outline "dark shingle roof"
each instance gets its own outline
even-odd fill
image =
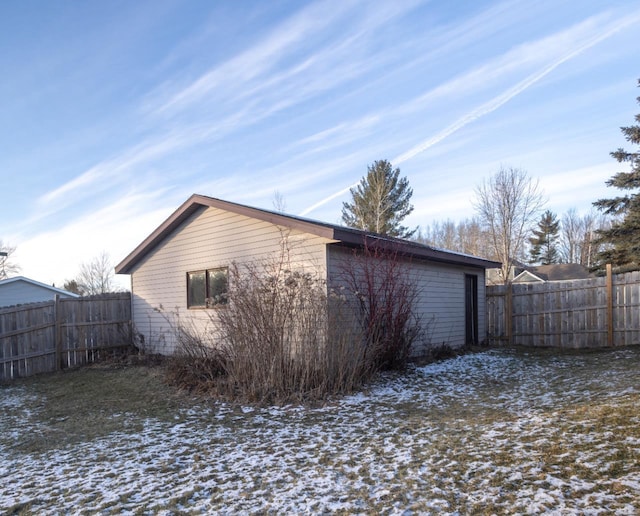
[[[587,279],[595,276],[593,275],[587,268],[579,264],[551,264],[547,265],[543,265],[527,268],[532,272],[538,276],[548,281],[556,281],[580,279]]]

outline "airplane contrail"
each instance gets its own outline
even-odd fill
[[[358,182],[335,193],[330,196],[325,198],[311,206],[307,208],[298,215],[304,216],[313,211],[317,208],[344,194],[348,192],[353,188],[354,188],[358,185],[359,181]]]
[[[434,145],[453,134],[470,123],[498,109],[512,99],[545,77],[559,66],[600,42],[611,36],[633,22],[637,21],[637,17],[631,17],[615,25],[608,30],[592,38],[572,51],[566,54],[540,70],[530,75],[501,94],[484,103],[456,121],[434,136],[422,142],[401,154],[391,161],[395,165],[402,163],[425,151]],[[317,202],[299,214],[303,216],[336,198],[348,192],[357,185],[360,181]]]

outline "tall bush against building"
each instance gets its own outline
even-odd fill
[[[323,272],[313,267],[302,267],[294,260],[289,240],[285,235],[279,252],[264,260],[232,264],[229,268],[228,303],[212,311],[210,322],[204,330],[187,319],[175,317],[172,323],[180,346],[169,368],[170,379],[190,389],[208,390],[233,399],[261,403],[320,400],[332,395],[352,392],[368,382],[379,370],[404,367],[414,343],[422,336],[421,322],[415,311],[417,292],[396,253],[368,247],[345,260],[336,283],[328,287]]]
[[[292,259],[289,239],[285,235],[279,252],[264,260],[232,265],[229,269],[228,303],[212,312],[211,322],[204,334],[195,327],[181,322],[177,327],[179,350],[170,369],[179,377],[225,396],[250,402],[265,403],[316,400],[335,394],[352,392],[372,377],[375,369],[356,326],[342,319],[350,312],[344,309],[345,298],[328,291],[326,282],[315,268],[300,268]],[[184,366],[190,362],[197,374],[189,376]],[[208,372],[202,370],[202,363],[207,363]]]
[[[365,340],[367,356],[374,364],[376,368],[381,370],[401,368],[405,366],[414,345],[424,337],[422,316],[418,314],[416,305],[419,293],[419,289],[411,275],[407,263],[395,248],[384,248],[366,240],[363,249],[354,250],[352,254],[341,262],[338,280],[348,300],[356,322]]]

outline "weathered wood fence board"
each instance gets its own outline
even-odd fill
[[[0,309],[0,381],[80,365],[94,361],[107,351],[130,346],[132,342],[131,311],[131,300],[129,292],[91,297],[71,299],[58,298],[54,301],[30,304]]]
[[[487,321],[489,343],[510,343],[516,345],[574,348],[600,347],[610,345],[619,346],[640,344],[640,271],[609,276],[611,284],[607,285],[607,277],[571,281],[504,285],[487,287]]]

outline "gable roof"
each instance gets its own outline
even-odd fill
[[[402,239],[394,238],[360,230],[300,217],[247,206],[202,195],[193,194],[170,216],[124,259],[115,268],[116,274],[130,274],[141,260],[154,249],[189,217],[203,208],[211,207],[271,223],[276,225],[299,230],[335,241],[337,245],[361,247],[367,243],[374,244],[383,248],[393,249],[403,254],[416,258],[445,263],[481,268],[500,267],[499,263],[468,255],[440,249]]]
[[[537,274],[530,270],[524,270],[515,276],[512,282],[515,283],[546,282],[546,278],[539,274]]]
[[[17,283],[24,283],[39,287],[50,291],[54,294],[58,294],[73,297],[80,297],[79,295],[62,289],[57,288],[53,286],[42,283],[23,276],[18,276],[10,278],[4,280],[0,280],[0,288],[6,285]]]

